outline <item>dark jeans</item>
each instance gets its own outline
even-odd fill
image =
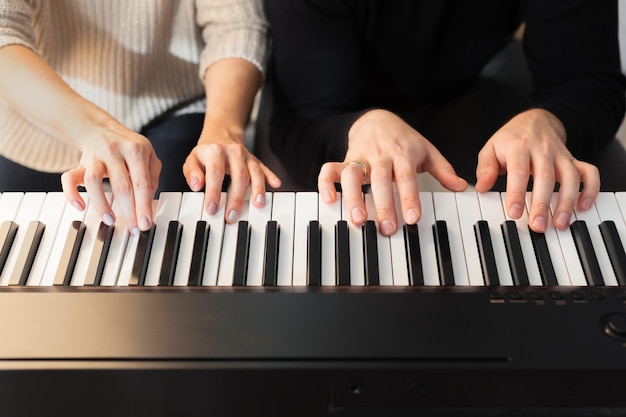
[[[163,191],[190,191],[182,172],[182,166],[187,156],[198,140],[203,124],[204,114],[187,114],[179,116],[163,118],[149,125],[140,132],[150,140],[163,166],[161,173],[158,192]],[[46,173],[30,169],[0,156],[0,191],[21,191],[25,192],[44,191],[61,191],[60,173]]]

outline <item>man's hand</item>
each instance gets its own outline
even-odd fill
[[[520,218],[525,204],[525,196],[530,176],[533,177],[532,197],[529,212],[529,224],[533,231],[545,232],[550,216],[550,203],[556,182],[560,184],[557,203],[552,218],[553,225],[560,229],[568,228],[574,208],[589,209],[597,198],[600,188],[600,178],[598,169],[593,165],[575,159],[566,147],[566,132],[562,123],[550,112],[540,109],[532,109],[515,116],[492,136],[480,152],[478,161],[476,190],[480,192],[488,191],[494,184],[499,174],[507,173],[506,198],[506,209],[511,218]],[[585,187],[579,193],[581,182]]]
[[[419,198],[418,173],[428,172],[445,187],[453,191],[463,191],[467,186],[467,182],[456,175],[452,166],[431,143],[395,114],[384,110],[373,110],[366,113],[357,120],[350,129],[348,137],[348,149],[344,162],[332,162],[324,164],[318,178],[318,188],[324,202],[331,203],[336,200],[335,183],[341,182],[343,195],[352,222],[357,225],[364,223],[368,216],[361,191],[362,184],[370,183],[377,214],[379,229],[383,235],[391,235],[397,230],[398,224],[396,213],[392,182],[396,182],[404,220],[407,224],[415,224],[421,216],[421,208]]]

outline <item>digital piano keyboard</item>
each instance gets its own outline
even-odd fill
[[[626,415],[626,254],[626,193],[602,193],[592,210],[576,212],[569,230],[548,229],[543,235],[529,231],[526,217],[512,221],[502,208],[504,193],[421,193],[423,215],[417,226],[404,226],[391,238],[378,234],[373,220],[358,228],[344,220],[340,200],[334,205],[319,204],[317,193],[268,193],[265,209],[245,208],[238,223],[224,224],[222,211],[211,217],[202,211],[202,193],[162,193],[155,202],[154,228],[134,237],[122,223],[106,228],[90,208],[79,213],[58,193],[2,193],[0,206],[0,416],[355,416]]]

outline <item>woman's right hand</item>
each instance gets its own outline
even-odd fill
[[[104,123],[94,126],[84,140],[81,148],[82,156],[78,166],[62,174],[62,184],[64,193],[68,201],[79,210],[83,210],[86,205],[76,187],[84,186],[89,196],[90,202],[104,223],[111,225],[118,219],[133,233],[147,230],[151,227],[153,219],[152,203],[157,186],[162,165],[148,139],[123,126],[111,118]],[[114,213],[106,197],[103,182],[105,178],[109,179],[111,190],[116,201],[118,213]]]

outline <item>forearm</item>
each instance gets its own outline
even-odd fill
[[[248,61],[237,58],[228,58],[217,61],[207,69],[204,80],[206,92],[207,103],[204,127],[204,132],[211,132],[216,126],[227,130],[236,137],[240,137],[243,143],[245,129],[256,94],[261,84],[261,74],[257,67]],[[202,136],[200,140],[203,141],[211,138]]]
[[[17,45],[10,45],[0,49],[0,96],[19,114],[34,125],[51,136],[79,149],[82,140],[95,125],[106,125],[112,121],[112,117],[106,112],[82,97],[69,86],[62,79],[47,63],[31,50],[23,46]]]

